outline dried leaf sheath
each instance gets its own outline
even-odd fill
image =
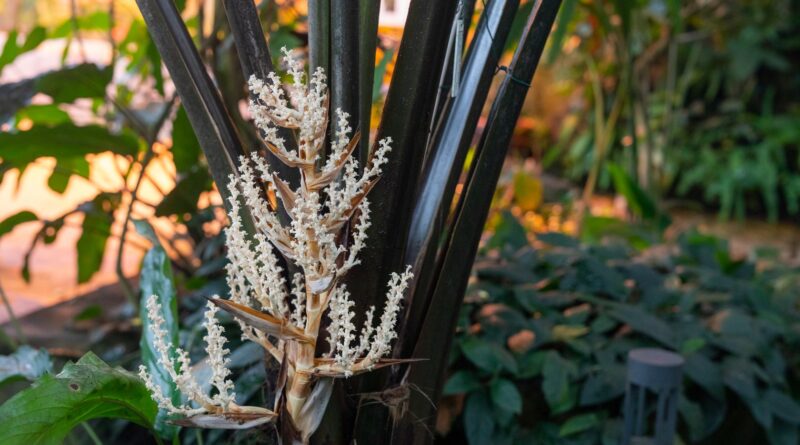
[[[343,276],[359,262],[358,253],[366,244],[366,231],[370,225],[369,201],[365,198],[379,178],[391,147],[391,138],[380,140],[363,172],[352,154],[359,141],[358,132],[353,137],[347,113],[335,109],[337,124],[327,161],[319,162],[328,123],[328,95],[323,69],[318,69],[307,79],[301,63],[284,50],[292,84],[283,86],[274,72],[265,79],[250,78],[249,83],[252,95],[250,110],[271,152],[286,165],[298,169],[301,185],[295,190],[275,174],[262,157],[241,158],[238,174],[229,179],[230,224],[225,230],[229,262],[226,271],[231,300],[211,298],[207,315],[209,361],[215,366],[211,380],[214,396],[205,395],[189,372],[188,356],[177,347],[178,363],[171,360],[173,347],[163,343],[162,363],[188,401],[180,407],[171,405],[152,384],[153,397],[168,412],[191,416],[180,424],[216,428],[242,428],[276,420],[277,416],[285,416],[305,443],[318,425],[331,392],[330,378],[347,377],[400,362],[383,359],[391,350],[398,310],[411,277],[410,267],[400,274],[391,274],[385,305],[377,323],[373,323],[375,308],[370,308],[359,331],[354,324],[353,300],[343,284]],[[274,410],[235,405],[227,364],[222,327],[216,323],[215,314],[219,307],[232,314],[240,325],[243,337],[260,345],[285,368]],[[283,225],[261,191],[265,184],[290,216],[289,224]],[[322,316],[329,319],[326,339],[330,347],[324,358],[315,356],[316,345],[321,339]],[[239,213],[246,209],[257,223],[257,233],[251,240],[246,236]],[[275,250],[300,269],[287,284]],[[277,127],[295,130],[298,148],[289,149]],[[347,222],[351,224],[350,237],[341,236]],[[141,368],[141,376],[148,382],[148,369]]]

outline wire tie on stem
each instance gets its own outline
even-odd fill
[[[509,67],[502,65],[496,66],[495,74],[501,71],[505,72],[508,77],[514,82],[527,88],[531,88],[531,84],[514,76]]]

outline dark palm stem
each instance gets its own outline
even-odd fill
[[[408,298],[410,302],[401,327],[398,343],[395,349],[396,356],[407,357],[412,353],[419,337],[419,330],[430,307],[436,260],[446,219],[450,210],[450,205],[469,147],[513,18],[519,4],[518,0],[493,0],[488,5],[482,17],[465,65],[460,90],[454,99],[441,128],[433,137],[434,143],[425,167],[418,195],[408,229],[409,233],[404,254],[404,263],[413,265],[416,280]],[[402,377],[402,372],[394,377],[397,383]]]
[[[465,192],[456,211],[456,218],[448,239],[433,292],[436,307],[428,312],[421,328],[420,339],[416,345],[413,356],[431,358],[411,368],[407,382],[425,391],[434,403],[438,401],[445,376],[448,354],[471,267],[474,260],[493,195],[517,121],[531,81],[542,54],[544,46],[562,0],[542,0],[531,13],[519,46],[490,112],[487,126],[478,145],[476,158],[465,185]],[[435,409],[428,401],[418,397],[412,397],[410,410],[419,418],[430,419],[435,418]],[[424,432],[418,427],[414,438],[419,439]]]

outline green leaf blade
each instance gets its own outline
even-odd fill
[[[514,414],[518,414],[522,412],[522,397],[514,383],[505,379],[497,379],[492,385],[490,390],[492,400],[495,406],[506,411]]]
[[[21,211],[17,213],[8,217],[0,223],[0,237],[1,237],[10,232],[18,225],[23,224],[29,222],[38,220],[38,217],[33,213],[29,211]]]
[[[140,344],[142,363],[148,370],[155,385],[159,387],[165,397],[177,405],[181,403],[180,393],[166,370],[159,362],[159,354],[154,347],[155,339],[150,320],[147,315],[146,300],[152,295],[156,295],[161,306],[161,314],[164,319],[162,327],[167,333],[168,343],[174,345],[179,343],[178,333],[179,329],[176,294],[170,262],[163,248],[158,244],[148,251],[143,260],[140,282],[142,297],[140,305],[140,315],[142,322],[142,333]],[[171,439],[177,433],[178,427],[167,423],[167,413],[163,410],[159,410],[155,418],[154,428],[160,436]]]
[[[110,234],[111,226],[112,221],[110,215],[97,211],[93,211],[86,214],[82,225],[83,231],[77,243],[78,282],[83,283],[88,282],[91,278],[101,267],[107,241]]]
[[[18,393],[0,407],[0,425],[12,426],[0,430],[0,443],[7,445],[59,445],[69,432],[80,423],[97,418],[113,418],[126,419],[148,428],[152,425],[157,408],[144,384],[134,375],[120,368],[112,368],[90,352],[75,363],[66,365],[58,376],[45,375],[34,386]]]

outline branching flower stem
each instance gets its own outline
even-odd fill
[[[302,63],[284,49],[291,84],[283,86],[275,72],[266,79],[249,78],[249,85],[253,98],[249,109],[272,154],[288,166],[299,170],[300,186],[295,190],[276,175],[262,156],[241,157],[239,173],[228,178],[229,225],[225,230],[229,263],[226,268],[230,299],[211,299],[211,303],[232,314],[240,325],[243,338],[259,344],[286,370],[275,387],[286,388],[275,398],[275,411],[236,405],[227,368],[222,327],[216,323],[214,305],[206,312],[207,343],[214,396],[206,395],[188,371],[190,365],[185,351],[159,343],[160,361],[190,403],[175,407],[153,386],[146,368],[140,372],[163,409],[190,417],[182,422],[207,427],[207,415],[219,416],[213,426],[234,428],[254,425],[253,415],[262,423],[286,414],[299,436],[288,438],[294,443],[306,443],[318,425],[330,394],[329,378],[343,378],[399,362],[385,359],[396,336],[395,325],[405,291],[412,277],[409,266],[403,273],[390,275],[385,305],[377,325],[373,325],[375,307],[370,307],[360,330],[353,324],[355,303],[341,280],[349,270],[359,264],[358,254],[365,245],[370,221],[369,203],[366,197],[379,178],[392,146],[390,137],[379,141],[362,172],[352,154],[360,139],[348,124],[348,114],[335,109],[337,123],[328,158],[320,163],[328,124],[328,95],[325,75],[321,67],[307,77]],[[246,207],[258,226],[255,236],[247,237],[239,213]],[[288,284],[277,254],[296,265],[298,271]],[[297,146],[290,149],[277,127],[287,128],[296,132]],[[159,329],[159,310],[148,300],[148,313],[153,329]],[[290,220],[283,224],[268,198],[278,199]],[[316,357],[317,342],[326,334],[330,348],[323,357]],[[321,332],[323,316],[328,318],[327,332]],[[350,236],[342,236],[349,224]]]

